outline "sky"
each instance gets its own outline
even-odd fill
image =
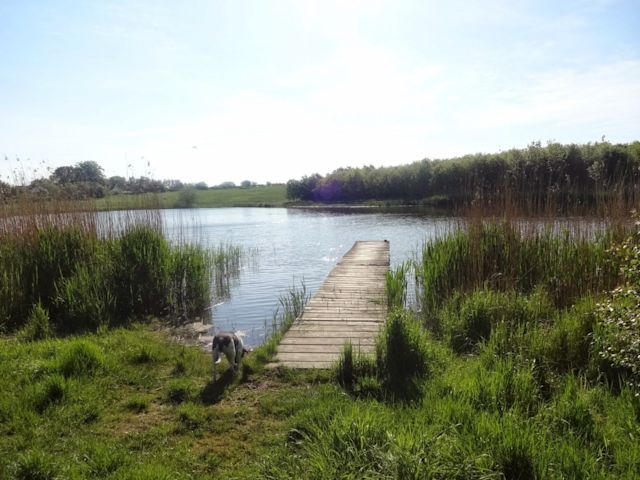
[[[216,184],[226,181],[280,182],[318,172],[323,175],[339,167],[397,165],[414,161],[525,147],[533,141],[572,143],[596,142],[604,137],[613,143],[640,140],[640,0],[541,0],[440,0],[226,0],[96,0],[88,1],[0,0],[0,177],[3,181],[43,176],[56,167],[93,159],[103,166],[106,175],[139,176]]]

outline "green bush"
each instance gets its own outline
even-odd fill
[[[597,307],[598,319],[594,334],[594,347],[600,357],[600,368],[611,383],[616,384],[627,381],[640,395],[640,220],[636,220],[633,233],[623,242],[612,249],[612,254],[619,262],[624,283],[611,291],[606,300]]]

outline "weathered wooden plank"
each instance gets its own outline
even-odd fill
[[[283,366],[288,368],[299,369],[327,369],[333,366],[334,362],[326,362],[319,361],[314,362],[306,361],[294,361],[284,363],[276,362],[267,364],[267,368],[277,368]]]
[[[294,353],[278,352],[275,359],[277,361],[283,362],[292,361],[323,362],[329,362],[336,361],[339,357],[339,353],[335,352],[328,352],[320,353],[316,352],[298,353]]]
[[[343,351],[344,345],[340,343],[318,345],[300,344],[290,344],[281,344],[278,348],[278,352],[283,353],[329,353],[338,354]],[[373,352],[375,348],[374,345],[363,345],[357,346],[356,344],[353,348],[362,352],[363,353],[369,353]]]
[[[292,368],[328,368],[337,360],[345,342],[349,341],[364,353],[370,353],[374,351],[375,338],[385,318],[387,310],[385,288],[385,276],[389,266],[389,243],[385,241],[359,241],[343,256],[306,307],[302,316],[292,326],[280,343],[275,360],[271,367],[280,365]]]
[[[375,335],[372,336],[371,332],[363,331],[356,332],[356,331],[347,332],[341,331],[290,331],[290,335],[288,331],[286,337],[287,338],[326,338],[337,339],[334,341],[341,341],[340,339],[346,340],[350,339],[354,342],[360,338],[375,338]]]
[[[315,345],[339,345],[341,346],[348,341],[350,341],[354,347],[359,345],[366,346],[371,346],[375,345],[375,339],[367,337],[341,337],[337,339],[332,337],[322,336],[313,337],[313,336],[296,337],[292,336],[287,336],[280,341],[280,346],[289,345],[308,345],[306,346]]]

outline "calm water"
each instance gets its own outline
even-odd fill
[[[392,266],[412,257],[424,240],[443,234],[454,226],[455,220],[449,217],[434,217],[387,213],[337,213],[292,209],[230,208],[220,209],[163,210],[165,229],[170,238],[180,237],[206,245],[225,243],[241,246],[248,254],[239,277],[232,285],[230,298],[218,301],[213,310],[214,330],[238,329],[247,333],[246,343],[253,345],[261,343],[265,336],[265,325],[270,325],[280,295],[293,286],[300,286],[303,281],[309,293],[313,294],[339,259],[348,251],[356,240],[389,240]]]

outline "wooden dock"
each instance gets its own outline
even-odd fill
[[[301,317],[296,320],[283,338],[278,348],[273,367],[281,365],[291,368],[329,368],[338,358],[345,342],[349,341],[363,352],[373,352],[375,338],[387,314],[387,304],[385,292],[385,275],[389,268],[389,243],[385,241],[357,241],[331,272],[323,284],[306,306]]]

